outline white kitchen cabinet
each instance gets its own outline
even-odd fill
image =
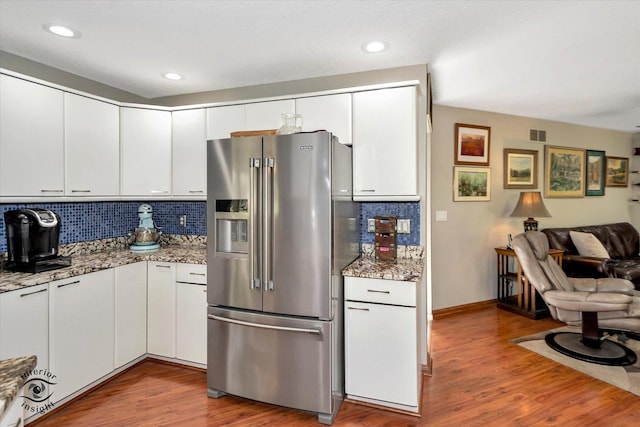
[[[337,136],[340,142],[344,144],[350,145],[352,141],[352,105],[351,94],[336,94],[331,95],[301,98],[295,99],[295,105],[296,113],[302,115],[303,119],[303,131],[307,132],[319,130],[326,130]]]
[[[119,143],[120,139],[119,118],[119,109],[116,105],[69,93],[64,93],[64,100],[65,185],[65,195],[70,196],[119,196]]]
[[[148,280],[147,291],[148,298],[147,309],[147,353],[174,358],[176,357],[176,267],[175,263],[159,262],[148,262],[148,271],[147,276]]]
[[[207,108],[207,140],[229,138],[231,132],[245,130],[245,105],[232,105],[230,106],[226,106]]]
[[[195,109],[172,112],[172,183],[173,195],[184,196],[206,196],[206,114],[205,109]]]
[[[56,281],[49,283],[50,342],[49,354],[50,372],[56,375],[57,382],[52,399],[58,401],[114,370],[114,269],[107,269],[71,278]]]
[[[43,284],[0,294],[0,360],[33,355],[37,355],[37,369],[49,369],[49,305],[48,284]]]
[[[115,267],[115,274],[115,369],[145,354],[147,345],[147,261]]]
[[[288,100],[281,100],[246,104],[245,117],[245,126],[244,130],[253,130],[276,129],[282,127],[282,119],[281,115],[284,113],[295,113],[295,100],[290,99]]]
[[[5,412],[0,419],[0,427],[24,427],[25,415],[25,411],[22,406],[23,402],[23,398],[24,392],[21,390],[8,408],[5,408]]]
[[[0,76],[0,196],[64,196],[63,142],[63,93],[59,90],[5,75]]]
[[[284,100],[261,102],[246,104],[207,108],[207,139],[213,139],[230,138],[230,132],[272,129],[278,129],[282,124],[282,113],[295,113],[295,100]]]
[[[207,306],[206,265],[177,264],[176,302],[177,311],[176,322],[176,358],[202,364],[207,364]]]
[[[405,200],[418,200],[417,139],[417,120],[416,87],[410,86],[353,93],[353,171],[354,199],[363,201],[372,200],[388,201]]]
[[[171,112],[149,109],[121,107],[120,128],[121,194],[127,196],[169,196],[171,192]]]
[[[420,370],[417,345],[418,339],[415,282],[408,282],[376,279],[345,277],[345,392],[351,398],[417,412],[418,408]]]

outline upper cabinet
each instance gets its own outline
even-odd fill
[[[120,133],[121,185],[121,194],[127,196],[169,196],[171,192],[171,112],[139,108],[121,107],[120,112]]]
[[[173,111],[172,116],[172,186],[174,196],[206,196],[206,114],[205,109],[193,109],[195,110]]]
[[[250,104],[215,107],[207,108],[207,140],[215,139],[230,138],[230,132],[272,129],[278,129],[282,124],[281,114],[286,113],[293,113],[295,110],[295,102],[292,98],[291,100],[284,100],[254,103]]]
[[[417,119],[416,90],[415,86],[357,92],[353,94],[353,156],[354,200],[375,200],[386,201],[419,200],[417,172]]]
[[[119,107],[108,103],[69,93],[64,93],[64,131],[65,153],[65,172],[66,179],[65,192],[66,196],[117,196],[119,192]]]
[[[325,130],[330,132],[337,137],[341,143],[349,145],[352,143],[352,106],[351,94],[338,94],[295,99],[295,105],[296,113],[301,114],[303,119],[303,131],[307,132],[319,130]]]
[[[64,196],[63,139],[63,92],[58,90],[5,75],[0,76],[0,196]]]

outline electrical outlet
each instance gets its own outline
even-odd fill
[[[179,226],[182,227],[186,227],[187,218],[186,214],[182,214],[180,215],[179,216]]]
[[[375,219],[373,219],[369,218],[368,220],[367,218],[367,232],[375,232]]]
[[[410,219],[398,219],[397,224],[397,233],[400,234],[409,234],[410,232]]]

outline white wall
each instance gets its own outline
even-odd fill
[[[544,202],[552,217],[539,219],[539,229],[562,226],[574,226],[629,221],[639,228],[639,224],[632,222],[639,216],[640,204],[631,203],[632,186],[624,188],[607,187],[603,197],[565,198],[544,198],[544,143],[529,142],[529,129],[547,130],[547,145],[603,150],[609,155],[632,158],[632,134],[528,118],[434,105],[433,120],[431,176],[432,182],[431,204],[432,274],[433,310],[488,300],[496,299],[496,256],[494,247],[505,246],[508,232],[515,235],[523,231],[522,218],[510,218],[520,193],[519,189],[503,189],[503,148],[538,150],[538,189],[529,191],[542,191]],[[454,128],[455,123],[464,123],[491,127],[490,155],[491,179],[491,202],[453,202]],[[447,211],[448,222],[435,222],[435,211]]]

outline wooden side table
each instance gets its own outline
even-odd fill
[[[543,300],[525,276],[517,259],[517,255],[512,249],[504,247],[495,248],[497,256],[497,307],[520,314],[530,318],[537,319],[543,318],[549,316],[549,312]],[[563,250],[559,250],[549,249],[549,254],[561,267],[562,263]],[[509,265],[510,257],[514,260],[516,271],[512,271]],[[517,294],[514,295],[511,288],[514,283],[517,285]]]

